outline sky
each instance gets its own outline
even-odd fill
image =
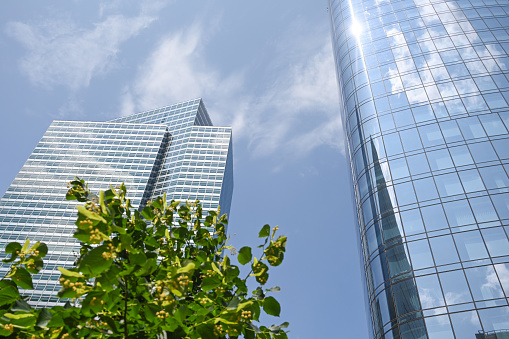
[[[289,321],[290,339],[368,337],[366,318],[349,178],[332,52],[326,0],[244,2],[232,0],[208,1],[112,0],[106,1],[65,0],[43,1],[28,0],[22,2],[1,1],[0,9],[0,196],[4,193],[50,124],[54,120],[79,120],[102,121],[201,97],[215,126],[233,126],[234,174],[235,184],[229,226],[234,247],[240,248],[245,245],[256,246],[258,230],[265,224],[279,225],[281,233],[289,238],[284,264],[271,270],[268,285],[282,287],[276,296],[282,307],[281,318],[263,317],[264,326]]]

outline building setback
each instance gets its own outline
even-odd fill
[[[214,127],[201,99],[197,99],[105,122],[54,121],[50,126],[0,201],[0,247],[3,251],[7,243],[14,241],[23,242],[27,239],[44,242],[50,247],[43,271],[34,276],[34,291],[24,291],[31,299],[31,303],[38,306],[54,305],[58,300],[55,296],[60,287],[58,267],[71,267],[79,250],[79,242],[72,237],[76,216],[76,201],[65,201],[67,182],[77,176],[86,180],[92,191],[107,190],[110,184],[116,185],[125,182],[128,192],[128,196],[136,207],[143,206],[153,197],[159,196],[166,192],[168,200],[200,200],[205,211],[214,210],[220,205],[222,213],[229,213],[233,189],[233,166],[231,136],[231,127]],[[9,266],[3,264],[0,268],[0,276],[5,275]]]
[[[365,281],[370,326],[373,338],[478,338],[506,338],[509,328],[509,132],[509,0],[328,0],[332,39],[343,120],[346,134],[358,223],[360,252]]]

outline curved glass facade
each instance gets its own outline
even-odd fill
[[[335,62],[352,172],[363,264],[365,272],[371,323],[374,338],[503,338],[509,331],[509,132],[509,0],[446,1],[438,0],[328,0]]]

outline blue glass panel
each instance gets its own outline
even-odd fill
[[[491,196],[493,202],[497,211],[497,212],[501,219],[509,219],[509,198],[508,194],[497,194]]]
[[[495,299],[504,297],[503,293],[493,266],[492,265],[480,267],[467,269],[465,271],[467,278],[474,300],[475,301]]]
[[[427,152],[426,154],[428,158],[430,166],[433,171],[451,168],[454,166],[453,162],[448,150],[447,149],[443,149],[441,150],[434,151],[430,152]]]
[[[495,114],[487,114],[485,115],[480,115],[479,118],[487,133],[490,136],[498,135],[507,133],[507,130],[501,120],[499,116]]]
[[[421,216],[418,208],[412,210],[400,212],[401,217],[405,233],[405,235],[409,235],[421,233],[425,231]]]
[[[448,224],[446,219],[445,214],[441,205],[431,205],[433,206],[422,207],[421,212],[425,225],[427,232],[431,231],[447,228]]]
[[[448,174],[443,175],[435,176],[435,180],[440,196],[443,197],[464,193],[463,188],[460,181],[457,173],[453,172]]]
[[[475,169],[472,170],[462,171],[458,173],[464,188],[465,192],[469,193],[470,192],[480,191],[485,189],[485,187],[481,178],[478,171]]]
[[[424,178],[426,179],[414,180],[414,187],[419,201],[424,201],[433,199],[438,198],[438,193],[433,178]]]
[[[509,329],[509,307],[505,306],[504,307],[492,308],[483,309],[478,311],[479,312],[479,316],[485,332],[496,331],[501,331]]]
[[[430,125],[419,127],[419,131],[424,147],[430,147],[440,145],[445,143],[440,129],[437,124],[434,124]]]
[[[509,159],[509,139],[500,139],[498,140],[493,140],[492,143],[499,158],[502,159]]]
[[[489,167],[480,168],[479,170],[481,174],[483,180],[487,188],[490,189],[509,187],[509,179],[503,167],[501,166],[493,166]]]
[[[473,164],[473,160],[471,155],[467,147],[465,146],[459,146],[457,147],[453,147],[449,148],[450,153],[456,166],[460,166]]]
[[[461,303],[470,302],[472,301],[472,299],[469,288],[467,284],[465,276],[462,270],[454,271],[442,273],[439,273],[439,277],[442,287],[446,302],[448,305],[452,305]]]
[[[411,321],[400,325],[401,336],[397,338],[421,339],[429,339],[426,333],[424,321],[423,319],[419,319],[417,320]]]
[[[497,228],[482,229],[481,232],[482,234],[489,252],[492,257],[500,256],[509,255],[509,242],[504,230],[502,227],[495,227]]]
[[[436,265],[443,265],[460,262],[453,239],[451,235],[444,235],[446,236],[434,237],[429,239],[433,254]]]
[[[406,130],[400,132],[401,139],[405,152],[413,151],[422,148],[422,146],[418,133],[417,134],[417,129],[413,128]]]
[[[496,213],[492,203],[489,197],[479,197],[475,198],[469,199],[469,201],[475,216],[478,223],[483,222],[493,221],[499,219]]]
[[[478,118],[476,117],[468,117],[470,118],[458,119],[457,121],[465,139],[471,139],[484,137],[487,135],[486,134]]]
[[[426,326],[429,338],[430,339],[447,339],[454,338],[451,325],[449,319],[447,315],[441,315],[443,316],[438,316],[426,318]]]
[[[438,278],[439,277],[435,274],[425,276],[416,278],[417,287],[418,287],[419,296],[423,309],[433,308],[438,307],[445,306],[445,302],[442,293]]]
[[[405,182],[407,183],[398,184],[394,186],[394,187],[399,205],[404,205],[414,203],[416,202],[416,198],[413,186],[411,182]]]
[[[451,227],[460,226],[470,224],[475,222],[475,220],[468,203],[466,200],[458,200],[460,201],[455,201],[447,203],[444,203],[444,207],[449,223]]]
[[[456,122],[456,120],[449,120],[451,121],[446,121],[442,122],[439,124],[445,139],[447,143],[455,142],[463,140],[463,137],[458,126]]]
[[[494,265],[495,268],[501,283],[503,289],[507,297],[509,294],[509,264],[496,264],[498,265]]]
[[[495,152],[490,142],[486,141],[488,142],[482,142],[478,143],[470,144],[468,146],[472,155],[472,156],[476,163],[486,162],[489,161],[498,160],[497,154]]]
[[[457,339],[466,338],[470,338],[474,339],[477,332],[482,329],[477,313],[474,311],[468,311],[470,312],[452,313],[450,316],[455,334]]]
[[[405,158],[400,158],[398,159],[390,160],[389,163],[392,178],[395,179],[400,179],[409,176],[410,174],[408,170],[407,163]]]
[[[471,231],[453,234],[455,240],[460,257],[462,261],[466,261],[480,259],[488,257],[488,254],[482,238],[478,230]]]
[[[410,170],[411,175],[415,175],[429,172],[430,170],[427,159],[424,153],[423,153],[407,157],[408,166]]]
[[[408,243],[408,248],[412,262],[413,269],[419,269],[434,266],[433,260],[428,242],[425,238],[424,240],[414,241]]]
[[[383,138],[386,149],[386,152],[387,156],[390,156],[398,154],[403,153],[403,149],[400,138],[399,137],[399,133],[391,133],[393,134],[384,135]]]

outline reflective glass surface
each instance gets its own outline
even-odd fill
[[[373,334],[375,338],[490,338],[509,329],[508,320],[509,213],[509,0],[328,0],[334,56],[341,101],[341,109],[351,164],[357,215]]]

